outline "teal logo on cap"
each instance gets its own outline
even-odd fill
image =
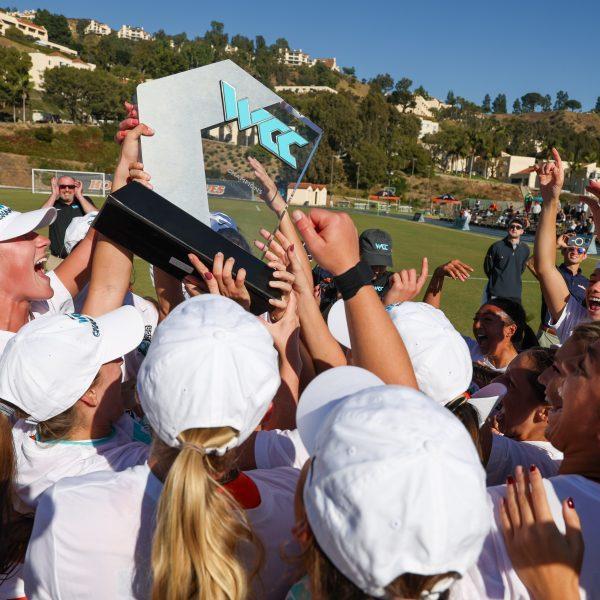
[[[4,218],[13,212],[11,208],[5,205],[1,204],[0,205],[0,220]]]
[[[71,313],[66,315],[68,317],[73,320],[79,322],[77,323],[84,324],[89,323],[92,328],[92,332],[94,337],[100,337],[100,331],[99,327],[96,322],[92,318],[85,315],[82,315],[78,313]]]
[[[290,147],[294,145],[301,147],[309,144],[307,140],[291,128],[266,110],[261,108],[250,112],[249,107],[249,101],[246,97],[237,101],[236,88],[221,80],[221,88],[225,121],[237,120],[240,131],[256,126],[258,131],[260,145],[293,168],[297,167],[297,160],[291,153]]]

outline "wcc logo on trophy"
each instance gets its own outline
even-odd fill
[[[223,212],[230,215],[237,224],[240,234],[250,239],[256,232],[256,213],[260,213],[261,226],[271,230],[278,225],[274,216],[261,199],[265,192],[256,181],[249,157],[259,161],[288,202],[304,177],[322,136],[322,130],[272,91],[230,60],[220,62],[140,84],[136,92],[140,120],[155,129],[154,136],[141,138],[142,161],[145,169],[152,177],[153,191],[134,182],[110,194],[93,225],[100,232],[153,265],[180,279],[194,272],[187,255],[194,252],[210,269],[217,251],[235,259],[234,274],[241,268],[246,269],[246,285],[252,298],[251,311],[259,314],[269,309],[268,300],[279,295],[269,284],[272,271],[261,260],[210,228],[210,212]],[[255,201],[254,208],[247,201]]]

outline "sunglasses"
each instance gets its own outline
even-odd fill
[[[59,189],[67,189],[72,190],[76,189],[76,185],[66,184],[61,184],[60,186],[59,184]]]
[[[508,229],[521,230],[524,228],[522,226],[518,225],[510,225]]]

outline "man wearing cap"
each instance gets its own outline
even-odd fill
[[[386,268],[391,267],[393,263],[392,258],[392,239],[388,232],[378,229],[367,229],[361,233],[359,240],[360,254],[360,258],[370,266],[373,272],[373,277],[372,284],[381,299],[389,288],[389,280],[393,273]]]
[[[524,232],[525,224],[521,218],[514,218],[509,221],[507,237],[491,245],[487,252],[484,262],[484,270],[489,280],[485,290],[485,301],[498,297],[510,298],[520,303],[522,294],[522,277],[530,252],[528,245],[521,241],[521,237]]]
[[[91,201],[82,194],[82,182],[66,175],[59,178],[52,178],[52,193],[42,208],[54,207],[57,211],[56,219],[50,226],[49,231],[50,243],[50,251],[52,255],[64,259],[68,254],[64,247],[64,241],[66,230],[73,219],[98,210]]]

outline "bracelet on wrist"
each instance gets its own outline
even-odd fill
[[[343,300],[348,300],[355,296],[360,289],[366,285],[370,285],[373,278],[373,273],[371,268],[365,261],[361,260],[356,265],[340,275],[333,278],[336,288],[340,293]]]

